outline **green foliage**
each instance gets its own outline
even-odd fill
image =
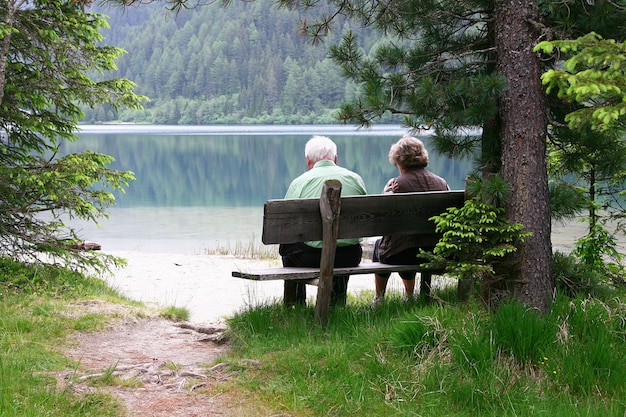
[[[89,331],[91,332],[101,330],[106,326],[106,317],[100,314],[96,313],[88,313],[80,316],[76,321],[73,327],[75,331]]]
[[[409,313],[405,313],[396,320],[389,336],[389,340],[393,347],[399,351],[406,352],[408,356],[421,358],[429,354],[436,348],[444,343],[447,336],[441,324],[437,318]]]
[[[592,3],[576,0],[542,0],[538,2],[541,14],[547,25],[558,33],[560,39],[571,39],[579,37],[593,31],[600,34],[604,37],[616,39],[624,37],[624,15],[625,11],[623,3],[612,1],[600,1]]]
[[[233,2],[227,7],[203,7],[169,14],[162,3],[156,2],[129,10],[93,4],[92,10],[110,15],[111,29],[102,30],[105,44],[122,46],[128,53],[118,60],[118,75],[136,81],[137,90],[151,99],[142,111],[129,110],[117,112],[107,106],[85,109],[84,123],[96,123],[112,120],[157,124],[329,124],[337,122],[336,114],[341,103],[354,94],[356,87],[342,78],[340,71],[328,57],[327,43],[312,45],[300,35],[298,11],[277,8],[268,2]],[[341,34],[354,26],[348,22],[341,22],[327,42],[338,42]],[[379,37],[369,31],[364,32],[369,44],[375,43]],[[208,22],[222,22],[219,26]]]
[[[487,178],[480,178],[478,175],[474,174],[469,176],[466,182],[466,193],[471,196],[477,201],[480,201],[496,207],[504,207],[506,200],[510,195],[511,188],[500,175],[492,175]]]
[[[579,295],[584,296],[588,294],[592,294],[596,295],[600,293],[601,285],[606,282],[607,277],[583,263],[577,257],[572,254],[566,254],[556,251],[553,257],[553,276],[555,281],[557,292],[567,296],[574,297]]]
[[[0,295],[4,296],[10,293],[40,294],[52,297],[80,296],[88,293],[103,296],[110,296],[115,294],[100,279],[88,278],[77,272],[53,265],[45,264],[30,264],[15,261],[5,257],[0,257]]]
[[[185,308],[173,306],[171,306],[161,309],[160,314],[159,315],[169,320],[176,321],[185,321],[189,319],[190,315],[189,311]]]
[[[579,266],[570,268],[574,281],[565,278],[565,287],[573,291],[586,287],[585,282],[622,282],[624,273],[621,265],[622,255],[617,251],[615,238],[601,225],[613,219],[612,228],[618,232],[623,231],[624,210],[621,200],[626,178],[626,143],[623,136],[624,126],[618,119],[607,121],[600,126],[594,116],[583,117],[581,112],[588,112],[594,107],[598,108],[593,112],[612,106],[612,102],[622,102],[625,96],[620,86],[610,89],[614,97],[610,98],[602,93],[606,88],[592,84],[599,79],[609,83],[623,83],[623,75],[618,76],[623,58],[614,56],[615,41],[605,41],[597,34],[591,33],[574,41],[543,42],[536,48],[550,54],[556,48],[567,57],[562,70],[552,70],[544,75],[544,83],[548,85],[548,92],[556,89],[558,98],[567,105],[555,109],[553,116],[555,121],[550,135],[548,165],[553,184],[553,199],[551,203],[558,215],[571,218],[587,210],[586,220],[589,224],[588,234],[576,241],[576,249],[572,255],[579,257]],[[594,90],[595,98],[587,94]],[[597,274],[598,279],[590,279]]]
[[[589,233],[577,241],[575,250],[572,255],[578,257],[578,262],[567,256],[555,260],[557,285],[569,293],[581,291],[602,283],[623,282],[624,268],[621,264],[622,256],[616,249],[616,240],[601,224],[608,219],[618,220],[614,225],[617,231],[623,230],[624,211],[621,201],[626,175],[626,144],[624,140],[624,115],[626,111],[626,87],[623,64],[626,57],[626,45],[611,39],[605,39],[594,31],[574,40],[544,41],[534,49],[550,55],[558,50],[563,60],[562,67],[549,70],[541,76],[549,94],[556,92],[556,96],[561,102],[561,107],[556,107],[553,116],[554,124],[550,137],[548,167],[553,179],[555,192],[553,202],[557,213],[572,217],[586,209],[589,226]]]
[[[593,129],[603,131],[617,125],[622,128],[626,127],[624,123],[626,115],[626,74],[624,65],[626,60],[626,43],[618,42],[614,39],[605,39],[594,31],[574,40],[543,41],[536,46],[535,50],[550,54],[557,48],[567,57],[561,68],[550,69],[542,75],[542,83],[547,86],[548,93],[555,89],[559,98],[567,102],[582,104],[582,108],[569,113],[564,119],[572,129],[589,126]]]
[[[546,352],[551,346],[556,336],[557,326],[552,322],[550,317],[545,317],[536,311],[532,310],[516,301],[512,301],[501,304],[492,317],[493,332],[496,343],[506,352],[510,354],[522,363],[528,363],[541,359],[541,352]]]
[[[572,217],[586,209],[590,233],[578,244],[587,246],[586,250],[576,253],[588,258],[582,262],[596,269],[588,259],[594,249],[598,258],[603,256],[597,245],[606,243],[598,233],[597,224],[607,219],[617,220],[614,226],[618,231],[623,229],[624,208],[621,200],[626,178],[626,151],[624,115],[626,111],[626,88],[624,66],[626,55],[626,45],[613,39],[605,39],[594,31],[574,40],[546,41],[539,44],[535,49],[551,55],[557,50],[563,60],[562,67],[549,70],[541,77],[549,93],[558,98],[560,104],[553,107],[553,125],[550,135],[548,166],[556,192],[553,201],[557,213]],[[602,239],[590,246],[592,240]]]
[[[113,108],[127,107],[139,108],[143,98],[133,93],[134,84],[127,80],[115,78],[93,81],[89,76],[94,73],[104,73],[116,69],[115,61],[124,52],[119,48],[98,45],[102,39],[99,30],[108,26],[103,16],[83,12],[81,3],[66,1],[51,1],[28,4],[9,1],[0,9],[2,47],[0,51],[0,164],[0,253],[16,258],[42,262],[41,252],[51,255],[51,260],[81,266],[105,267],[116,259],[78,250],[76,244],[81,241],[74,231],[66,228],[62,217],[77,217],[93,221],[105,216],[105,209],[114,203],[113,190],[123,190],[134,177],[131,172],[121,172],[110,169],[111,157],[91,152],[86,152],[59,157],[55,153],[64,142],[76,140],[75,132],[82,114],[79,105],[92,106],[105,103]]]
[[[599,224],[594,224],[587,235],[581,238],[576,242],[574,253],[580,260],[585,265],[592,270],[605,277],[605,281],[611,280],[616,283],[624,283],[626,274],[626,268],[623,264],[624,255],[617,250],[617,240],[611,233]]]
[[[624,190],[626,174],[626,143],[623,139],[621,131],[617,129],[598,131],[583,127],[571,129],[558,124],[551,131],[548,149],[548,167],[552,185],[551,206],[556,214],[553,218],[571,218],[585,212],[591,227],[605,218],[620,219],[624,214],[620,193]]]
[[[331,55],[344,71],[344,75],[359,86],[359,94],[341,108],[338,119],[367,126],[385,114],[403,115],[405,124],[416,131],[432,129],[436,151],[454,157],[479,154],[478,166],[484,176],[498,173],[504,176],[511,187],[513,208],[507,217],[530,228],[547,230],[549,226],[549,200],[543,146],[549,110],[536,83],[540,70],[556,65],[556,59],[541,61],[531,51],[537,39],[547,36],[571,36],[583,27],[596,24],[599,30],[619,33],[626,14],[625,8],[604,2],[589,4],[579,0],[553,1],[548,0],[534,1],[522,8],[510,2],[401,0],[393,2],[377,1],[330,0],[333,11],[305,23],[306,33],[315,39],[333,28],[331,24],[345,17],[388,36],[369,54],[363,54],[357,37],[346,33],[341,44],[331,49]],[[507,275],[506,282],[517,296],[546,309],[549,300],[543,284],[551,284],[549,270],[551,253],[547,251],[549,235],[535,234],[520,250],[519,259],[533,257],[535,263],[521,262],[513,268],[504,268],[497,274],[485,269],[466,272],[477,274]],[[277,0],[281,5],[307,11],[313,4],[292,0]],[[514,34],[510,21],[533,22]],[[480,136],[468,135],[468,127],[479,127],[482,131]],[[529,148],[540,152],[528,152]]]
[[[582,298],[559,304],[554,313],[561,321],[558,337],[558,349],[553,349],[551,355],[555,387],[568,386],[574,395],[587,395],[593,392],[601,392],[611,396],[620,390],[613,384],[626,377],[626,367],[618,348],[623,345],[626,332],[623,320],[625,309],[624,303],[619,300],[613,300],[609,304],[596,299]]]
[[[550,205],[551,217],[553,221],[560,221],[572,219],[579,215],[584,209],[588,208],[588,199],[586,198],[585,189],[565,181],[550,180]]]
[[[462,319],[459,325],[458,331],[450,332],[449,340],[450,346],[450,350],[456,362],[464,372],[475,377],[480,377],[491,370],[501,351],[496,341],[489,325],[490,317],[483,314],[468,314],[468,316]]]
[[[475,280],[488,280],[507,266],[507,255],[516,252],[517,246],[531,233],[523,231],[523,224],[510,224],[504,214],[504,209],[493,206],[473,199],[468,199],[462,208],[449,208],[445,213],[431,218],[435,223],[437,232],[441,233],[442,237],[435,247],[433,254],[423,253],[430,261],[425,265],[436,267],[445,267],[446,273],[459,278]]]
[[[450,299],[442,300],[442,304],[409,304],[390,299],[384,308],[369,309],[370,294],[350,301],[346,307],[332,310],[329,325],[325,328],[315,325],[313,307],[286,308],[281,302],[248,308],[227,320],[233,347],[219,360],[230,365],[231,377],[221,388],[245,397],[252,396],[274,414],[313,415],[427,415],[431,416],[470,415],[516,416],[524,415],[577,416],[624,416],[626,365],[623,360],[626,343],[626,307],[622,293],[612,292],[606,299],[557,297],[549,314],[540,315],[519,304],[504,304],[492,315],[473,302],[456,306]],[[33,417],[45,415],[82,416],[118,416],[124,412],[112,396],[97,393],[76,395],[70,390],[56,390],[56,380],[47,374],[74,368],[58,351],[69,331],[84,324],[92,330],[102,323],[89,315],[82,319],[65,314],[68,306],[55,297],[22,291],[8,291],[0,296],[0,407],[5,416]],[[73,302],[100,294],[91,279],[77,278],[72,285],[86,289],[78,300],[70,288],[66,294]],[[22,267],[6,260],[0,275],[6,283],[6,274],[19,275]],[[97,383],[118,383],[110,374],[111,367]],[[37,268],[29,266],[21,275],[31,275]],[[437,297],[446,291],[435,287],[432,291]],[[213,394],[198,391],[200,397]]]
[[[107,320],[104,316],[89,314],[77,317],[68,314],[68,303],[77,303],[91,297],[116,297],[115,292],[106,286],[103,281],[89,278],[69,270],[43,265],[30,265],[14,262],[5,258],[0,258],[0,414],[4,417],[30,417],[53,416],[82,417],[113,417],[123,414],[121,404],[109,394],[93,392],[89,394],[77,395],[70,389],[60,389],[54,376],[57,372],[71,370],[76,367],[58,349],[65,344],[68,334],[77,329],[100,330]]]
[[[505,88],[505,80],[494,72],[489,54],[482,52],[489,48],[487,14],[472,13],[473,7],[488,11],[488,6],[479,2],[465,2],[451,1],[418,3],[403,1],[392,5],[375,2],[367,7],[357,2],[341,11],[351,18],[390,36],[377,44],[374,51],[368,55],[360,54],[360,38],[351,33],[344,35],[341,45],[331,48],[331,56],[343,69],[347,77],[355,81],[360,89],[360,95],[342,107],[339,119],[366,125],[388,113],[403,115],[408,126],[419,128],[426,125],[435,131],[438,140],[447,143],[447,153],[456,155],[469,152],[478,146],[476,139],[457,129],[468,126],[481,126],[497,114],[497,97]]]

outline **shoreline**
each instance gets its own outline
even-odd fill
[[[231,271],[278,266],[279,261],[275,259],[261,260],[240,258],[230,255],[183,254],[130,251],[104,251],[106,253],[127,259],[128,263],[125,267],[114,268],[111,273],[101,276],[105,281],[124,296],[155,308],[174,306],[189,309],[191,323],[221,323],[226,317],[248,307],[283,301],[283,281],[255,281],[231,277]],[[374,294],[374,274],[351,277],[348,286],[348,294],[357,295],[369,291]],[[401,291],[401,279],[392,277],[388,287],[388,291]],[[307,285],[307,298],[309,303],[315,303],[316,287]]]
[[[190,313],[190,321],[198,323],[210,323],[221,322],[224,318],[247,306],[269,301],[282,295],[282,282],[259,283],[231,277],[231,270],[269,264],[263,261],[237,258],[229,255],[199,255],[130,251],[106,251],[105,253],[127,259],[127,266],[115,268],[102,277],[111,287],[119,291],[122,295],[155,308],[174,306],[188,309]]]

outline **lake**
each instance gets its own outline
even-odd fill
[[[105,277],[109,283],[130,298],[159,306],[174,305],[187,308],[194,322],[211,322],[249,306],[282,298],[282,281],[258,282],[231,278],[230,272],[235,269],[243,269],[259,261],[220,256],[194,256],[212,252],[218,248],[235,248],[239,246],[261,246],[262,206],[267,199],[282,198],[291,180],[307,169],[304,157],[304,144],[312,134],[330,135],[338,145],[339,163],[361,174],[370,193],[379,193],[389,178],[397,175],[396,169],[387,161],[389,147],[406,132],[400,126],[377,126],[369,131],[344,126],[156,126],[117,125],[113,126],[82,126],[78,142],[62,144],[62,154],[88,149],[113,156],[116,160],[112,168],[133,171],[137,177],[125,194],[117,194],[117,205],[109,209],[110,219],[101,221],[100,227],[85,222],[70,221],[84,239],[99,242],[103,250],[128,258],[128,266],[114,271]],[[471,162],[446,159],[431,152],[429,169],[447,179],[453,189],[463,189],[466,175],[471,171]],[[585,233],[585,224],[572,222],[553,229],[553,246],[569,245]],[[349,292],[373,291],[373,277],[362,276],[350,279]],[[387,290],[400,292],[402,284],[394,277]],[[315,288],[310,286],[309,297],[315,297]],[[422,137],[428,149],[429,137]]]
[[[260,243],[263,203],[269,199],[282,198],[291,180],[307,169],[304,157],[304,145],[313,134],[330,136],[338,144],[339,164],[361,174],[370,193],[379,193],[389,178],[397,175],[397,169],[388,162],[389,147],[408,131],[400,126],[375,126],[369,130],[340,125],[256,126],[165,126],[143,125],[82,125],[77,142],[62,144],[62,153],[76,152],[87,149],[113,156],[116,160],[111,168],[134,171],[136,179],[124,194],[116,194],[117,205],[109,209],[109,219],[102,220],[99,227],[86,222],[72,221],[71,225],[79,230],[79,235],[86,240],[100,242],[105,251],[137,251],[200,254],[221,247],[233,247],[239,244]],[[471,171],[471,163],[438,156],[431,152],[429,169],[446,178],[452,189],[463,189],[466,175]],[[429,147],[429,136],[423,136],[424,143]]]

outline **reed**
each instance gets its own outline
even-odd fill
[[[256,239],[251,238],[248,242],[238,241],[233,244],[230,243],[224,244],[218,242],[215,247],[205,249],[204,253],[207,255],[213,255],[224,256],[231,255],[239,258],[264,260],[271,259],[279,259],[278,246],[276,245],[265,245],[258,243]]]

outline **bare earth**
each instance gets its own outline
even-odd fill
[[[149,309],[139,311],[131,307],[110,304],[102,301],[91,301],[68,307],[67,314],[105,313],[114,316],[109,327],[103,331],[77,333],[69,343],[65,354],[79,363],[76,369],[57,375],[60,383],[77,393],[106,390],[120,399],[126,410],[124,416],[132,417],[257,416],[289,416],[264,409],[254,402],[219,387],[233,375],[230,367],[218,360],[229,348],[228,341],[223,339],[224,318],[250,306],[282,299],[282,281],[258,283],[231,277],[231,271],[255,267],[269,267],[273,262],[249,260],[226,256],[163,254],[140,252],[120,252],[115,254],[127,258],[129,265],[104,278],[122,294],[132,299],[143,302]],[[173,305],[189,309],[190,322],[177,323],[158,317],[154,309]],[[365,290],[373,290],[373,276],[362,276],[351,280],[349,292],[356,293]],[[254,359],[237,364],[238,368],[259,366]],[[116,378],[117,383],[96,383],[110,375]],[[309,298],[315,297],[315,287],[309,287]]]
[[[118,270],[106,280],[124,295],[155,308],[174,305],[187,308],[191,314],[191,322],[177,323],[160,318],[152,309],[137,309],[96,300],[69,306],[66,314],[104,313],[113,316],[109,327],[102,331],[77,333],[69,343],[65,354],[78,363],[76,369],[58,375],[59,383],[79,394],[96,390],[108,391],[120,399],[126,410],[124,416],[158,417],[231,416],[260,416],[273,414],[250,401],[220,389],[219,385],[231,378],[231,368],[218,360],[227,350],[229,346],[222,333],[225,328],[223,318],[254,302],[267,302],[282,294],[282,284],[266,283],[258,284],[231,278],[231,271],[245,266],[258,265],[259,261],[243,260],[232,257],[160,254],[131,252],[120,254],[129,260],[128,266]],[[237,366],[259,366],[253,359]],[[98,382],[111,375],[117,382]]]
[[[136,309],[97,301],[91,301],[69,307],[69,313],[79,311],[81,315],[87,312],[112,313],[116,316],[109,328],[99,332],[84,332],[76,334],[66,350],[66,355],[78,363],[77,368],[57,375],[60,385],[78,394],[97,391],[107,391],[119,399],[125,410],[120,416],[145,417],[171,417],[268,415],[257,406],[250,406],[250,402],[220,389],[219,384],[229,380],[232,374],[230,366],[217,360],[228,348],[228,342],[222,338],[223,325],[204,326],[191,323],[175,323],[144,312],[138,315]],[[237,366],[258,366],[257,361],[245,361]]]

